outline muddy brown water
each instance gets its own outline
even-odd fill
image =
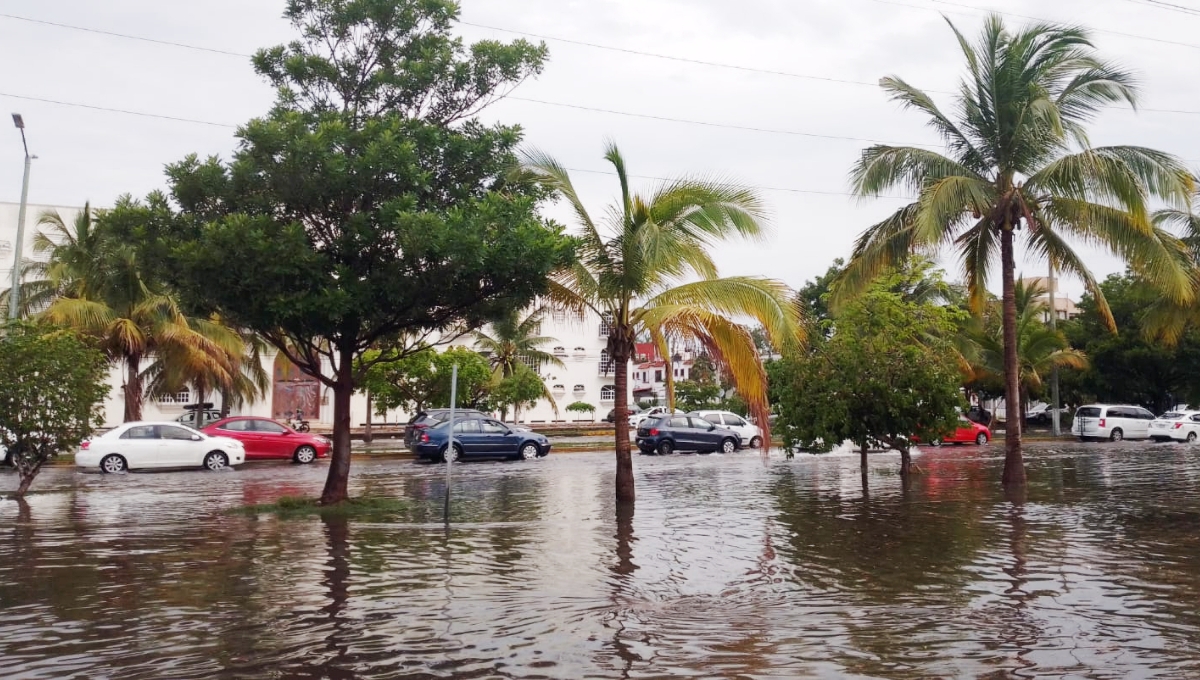
[[[569,454],[527,463],[472,463],[455,466],[453,522],[448,534],[441,522],[444,469],[405,461],[355,461],[353,490],[409,498],[407,515],[395,524],[228,516],[225,509],[287,495],[319,493],[324,466],[254,465],[226,473],[191,471],[104,476],[60,468],[44,471],[26,508],[0,500],[0,678],[654,678],[658,677],[1003,678],[1200,678],[1200,447],[1125,443],[1117,445],[1038,445],[1029,451],[1030,484],[1024,497],[1006,497],[999,488],[1000,447],[932,449],[916,459],[923,472],[905,493],[895,473],[896,456],[874,455],[865,498],[855,456],[763,460],[756,454],[637,458],[638,503],[632,516],[618,517],[611,498],[612,454]],[[3,474],[0,491],[15,487],[15,475]]]

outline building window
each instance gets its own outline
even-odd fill
[[[655,373],[655,382],[663,382],[663,371],[661,370],[656,370]]]
[[[577,394],[583,394],[586,390],[585,386],[581,384],[576,384],[572,390]]]
[[[600,352],[599,373],[602,375],[606,375],[614,371],[614,363],[606,349]]]
[[[541,364],[540,360],[531,356],[522,354],[518,355],[518,359],[536,373],[540,373]]]
[[[616,388],[612,385],[606,385],[601,388],[600,395],[601,402],[614,402],[616,397]]]
[[[560,346],[555,346],[552,351],[553,355],[557,357],[566,357],[567,353],[564,347]]]
[[[611,331],[613,320],[613,316],[611,312],[606,312],[602,314],[599,329],[599,338],[608,338]]]
[[[565,386],[561,384],[555,384],[552,388],[553,392],[560,393],[565,392]]]
[[[191,401],[190,390],[188,389],[184,389],[176,393],[160,395],[157,399],[157,402],[161,404],[187,404]]]

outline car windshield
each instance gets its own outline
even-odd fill
[[[1082,418],[1083,417],[1099,417],[1101,412],[1100,407],[1082,407],[1076,411],[1076,417]]]

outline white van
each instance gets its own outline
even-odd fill
[[[1113,405],[1093,404],[1079,407],[1075,413],[1071,432],[1082,440],[1095,439],[1107,439],[1117,441],[1124,439],[1149,439],[1150,424],[1155,418],[1154,414],[1142,407],[1127,405]]]

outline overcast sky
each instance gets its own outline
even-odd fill
[[[1200,1],[1172,0],[1172,4],[1198,8],[1194,15],[1151,0],[1011,0],[988,5],[975,0],[463,0],[461,35],[468,40],[544,35],[551,57],[543,75],[485,113],[483,117],[523,125],[527,141],[580,171],[606,171],[601,155],[605,138],[617,140],[634,174],[652,178],[694,174],[718,175],[763,189],[775,231],[769,242],[722,247],[716,256],[723,273],[776,276],[797,287],[849,252],[855,235],[900,205],[896,199],[860,201],[848,196],[847,171],[870,139],[893,143],[937,143],[919,116],[890,103],[874,83],[893,73],[929,90],[949,91],[962,73],[960,54],[943,14],[972,36],[979,32],[984,7],[1004,12],[1015,25],[1029,17],[1091,26],[1101,54],[1137,71],[1143,85],[1142,107],[1186,112],[1111,110],[1093,126],[1093,144],[1141,144],[1200,160],[1200,142],[1192,131],[1200,116],[1194,70],[1200,54]],[[57,205],[110,205],[122,192],[140,195],[163,186],[162,166],[191,152],[229,156],[234,146],[234,126],[268,110],[274,92],[254,74],[245,55],[291,38],[291,29],[281,18],[282,0],[208,0],[197,2],[142,0],[0,0],[0,49],[5,71],[0,100],[25,117],[31,152],[37,154],[29,201]],[[21,137],[10,126],[0,139],[0,201],[18,201],[22,166]],[[614,177],[579,172],[575,180],[597,213],[616,192]],[[14,16],[211,48],[202,51],[56,27]],[[13,95],[206,121],[214,125],[159,119],[18,99]],[[569,108],[565,105],[770,130],[774,133],[680,123]],[[758,69],[740,70],[601,49],[564,40]],[[1121,264],[1100,252],[1088,251],[1098,276],[1120,270]],[[1046,265],[1028,260],[1020,268],[1039,275]],[[831,139],[786,133],[806,133],[856,139]],[[1066,281],[1064,289],[1077,294],[1079,286]],[[956,262],[945,262],[957,279]]]

